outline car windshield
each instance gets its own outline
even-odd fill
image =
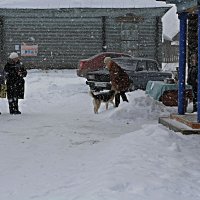
[[[136,69],[137,64],[137,60],[125,59],[115,59],[114,62],[115,62],[124,69],[126,70],[130,70],[135,71]]]
[[[148,61],[147,64],[148,71],[159,71],[158,67],[156,62],[152,61]]]

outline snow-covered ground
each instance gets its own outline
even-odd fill
[[[8,115],[8,107],[6,99],[1,99],[0,107],[1,113],[0,128],[0,200],[134,200],[200,200],[200,161],[199,157],[200,147],[200,137],[195,135],[185,136],[170,130],[158,123],[158,117],[166,115],[173,112],[177,113],[177,108],[166,107],[161,103],[155,101],[146,95],[144,91],[139,90],[128,94],[129,103],[122,102],[118,108],[111,107],[106,111],[103,104],[98,115],[93,113],[92,99],[88,94],[89,88],[85,83],[85,79],[76,76],[75,70],[46,71],[30,70],[26,79],[26,98],[20,101],[20,107],[23,114],[19,116]]]

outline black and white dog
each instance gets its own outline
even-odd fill
[[[96,114],[97,114],[99,109],[101,105],[101,103],[105,103],[106,105],[106,111],[108,108],[108,104],[111,103],[112,103],[114,107],[114,102],[113,102],[115,95],[116,92],[114,90],[110,90],[110,91],[97,94],[95,94],[91,91],[90,90],[90,94],[93,98],[94,112]]]

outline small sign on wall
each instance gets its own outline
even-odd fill
[[[15,51],[19,51],[20,49],[20,45],[15,45]]]
[[[38,52],[38,45],[28,45],[22,44],[21,47],[21,56],[25,56],[23,57],[28,56],[37,56]]]

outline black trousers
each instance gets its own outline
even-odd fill
[[[115,107],[118,107],[120,103],[120,95],[122,99],[122,100],[128,102],[127,96],[126,95],[124,91],[122,91],[118,93],[115,95]]]
[[[19,112],[18,103],[18,98],[15,97],[13,98],[8,99],[9,106],[10,114],[16,114],[14,113]]]

